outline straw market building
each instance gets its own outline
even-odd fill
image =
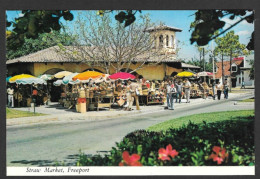
[[[93,70],[101,72],[106,73],[104,69],[98,66],[94,68],[81,61],[69,58],[61,54],[56,50],[58,46],[54,46],[25,56],[14,59],[7,60],[6,65],[7,63],[8,76],[12,75],[11,76],[24,73],[33,75],[38,76],[44,74],[54,74],[60,71],[67,71],[76,72],[80,73],[89,70]],[[156,48],[160,48],[170,55],[168,55],[169,57],[158,62],[156,58],[152,58],[148,59],[144,66],[136,71],[135,74],[142,75],[145,79],[152,80],[163,80],[167,76],[175,76],[179,72],[188,69],[195,71],[198,71],[199,67],[194,66],[183,63],[176,57],[176,32],[181,32],[182,30],[177,28],[166,26],[159,26],[152,28],[148,29],[148,31],[152,37],[159,37],[153,41]],[[129,67],[129,71],[136,69],[142,62],[142,56],[139,57],[141,58],[137,57]],[[112,74],[116,72],[114,69],[110,69],[110,73]]]

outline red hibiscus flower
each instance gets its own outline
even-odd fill
[[[120,161],[119,166],[125,166],[123,165],[132,166],[142,166],[142,164],[138,161],[140,158],[141,157],[137,154],[133,154],[130,156],[128,152],[129,151],[124,151],[122,155],[123,159],[123,162],[121,162]]]
[[[174,149],[173,151],[172,149],[172,145],[170,144],[165,148],[167,149],[161,148],[158,150],[159,155],[158,159],[163,160],[170,160],[170,159],[169,155],[170,156],[173,158],[178,155],[178,152]]]
[[[209,157],[209,159],[213,159],[213,161],[217,162],[218,165],[222,163],[226,158],[226,161],[228,157],[228,153],[226,153],[226,149],[224,148],[222,148],[218,146],[214,146],[212,150],[216,153],[212,153]]]

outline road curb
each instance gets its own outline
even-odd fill
[[[122,117],[127,115],[128,116],[145,115],[143,114],[156,113],[161,112],[166,110],[161,106],[150,106],[150,109],[146,110],[134,110],[130,112],[128,111],[118,111],[120,113],[115,113],[118,112],[113,110],[114,114],[100,113],[96,117],[93,112],[89,115],[87,115],[91,113],[86,113],[82,114],[78,113],[72,114],[69,117],[68,114],[58,115],[51,115],[32,117],[7,119],[6,125],[7,127],[16,126],[36,125],[52,123],[68,122],[85,121],[93,122],[94,121],[99,121],[108,120],[114,118]],[[186,103],[182,103],[174,106],[177,109],[182,109],[186,107],[201,104],[201,102],[208,104],[213,103],[221,103],[227,101],[225,100],[219,100],[221,101],[210,99],[206,99],[206,100],[199,98],[198,101],[194,101],[186,105]],[[229,101],[233,99],[237,98],[237,96],[241,96],[242,98],[246,98],[249,96],[254,96],[254,94],[252,93],[245,93],[241,94],[235,94],[235,96],[231,97],[230,97]]]

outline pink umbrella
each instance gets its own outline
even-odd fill
[[[135,76],[129,73],[123,72],[120,72],[116,73],[112,75],[109,76],[110,79],[114,79],[115,80],[119,79],[124,80],[133,79],[137,78]]]
[[[197,73],[198,76],[212,76],[213,74],[214,73],[204,71],[202,72]]]

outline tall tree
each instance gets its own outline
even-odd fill
[[[8,48],[14,50],[20,47],[24,44],[26,38],[37,39],[41,33],[48,33],[53,30],[57,31],[61,30],[62,26],[59,20],[63,17],[66,21],[73,21],[74,17],[70,10],[22,10],[22,16],[18,17],[13,21],[8,21],[6,15],[6,27],[13,26],[13,32],[7,44]],[[139,10],[123,10],[118,12],[117,16],[115,14],[115,19],[121,23],[126,27],[133,23],[136,19],[135,16],[137,12],[142,12]],[[100,10],[96,13],[101,16],[107,13],[110,13],[114,10]]]
[[[236,9],[238,10],[198,10],[195,14],[195,18],[194,22],[192,22],[190,26],[190,30],[193,30],[192,33],[190,40],[192,45],[195,41],[199,46],[203,46],[213,39],[215,39],[221,35],[225,33],[235,26],[243,21],[245,21],[248,23],[253,23],[254,21],[254,11],[252,10]],[[225,22],[223,20],[224,17],[228,17],[230,20],[234,20],[236,18],[240,19],[232,24],[231,25],[231,26],[217,34],[214,33],[223,28],[225,26]],[[249,50],[254,50],[254,31],[251,36],[251,39],[247,46],[248,51]]]
[[[93,68],[98,66],[105,69],[106,73],[110,73],[110,68],[117,72],[123,70],[128,71],[132,63],[136,64],[136,67],[130,72],[133,72],[144,67],[144,64],[147,64],[151,58],[157,60],[157,63],[160,63],[162,59],[169,57],[173,57],[173,54],[168,54],[160,49],[155,47],[155,41],[158,37],[151,38],[150,34],[146,31],[153,25],[148,16],[140,16],[138,20],[127,27],[123,24],[114,20],[109,14],[105,14],[101,17],[97,16],[95,12],[89,11],[83,11],[78,14],[78,18],[75,23],[73,32],[66,31],[69,34],[75,34],[77,38],[73,41],[73,46],[67,47],[63,46],[59,46],[58,50],[64,55],[70,58],[87,64]]]
[[[209,54],[208,53],[207,47],[205,45],[204,47],[202,46],[195,45],[196,49],[199,53],[199,55],[200,65],[198,66],[200,66],[202,71],[207,70],[205,68],[206,64],[205,59],[205,55]]]

